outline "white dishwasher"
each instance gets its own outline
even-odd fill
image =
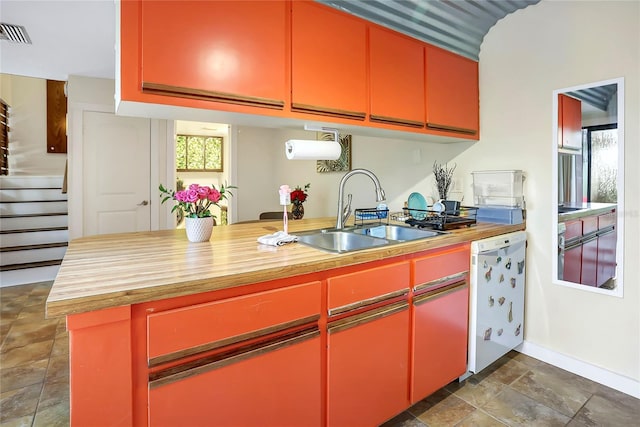
[[[468,355],[468,372],[460,378],[461,380],[482,370],[523,342],[525,278],[526,231],[519,231],[473,242],[471,243],[469,332]]]

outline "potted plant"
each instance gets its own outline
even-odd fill
[[[191,184],[187,189],[178,191],[169,190],[160,184],[159,188],[162,199],[162,204],[171,199],[179,202],[173,207],[171,212],[178,210],[182,212],[186,222],[185,224],[188,239],[192,242],[203,242],[209,240],[215,223],[214,219],[215,217],[210,210],[213,205],[220,206],[219,202],[227,198],[227,194],[232,195],[229,189],[237,187],[222,185],[219,190],[213,185],[209,186],[202,186],[198,184]]]

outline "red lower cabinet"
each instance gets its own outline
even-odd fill
[[[406,409],[409,405],[407,393],[408,389],[409,313],[408,304],[404,302],[334,322],[329,325],[328,346],[328,412],[327,425],[333,427],[369,427],[378,425]]]
[[[413,337],[413,346],[414,350],[412,363],[413,379],[411,394],[411,404],[416,402],[431,394],[466,372],[467,359],[468,309],[468,287],[466,281],[462,281],[433,292],[414,297],[413,322],[414,326]]]
[[[318,330],[303,335],[242,352],[196,367],[175,373],[170,372],[152,379],[149,384],[149,426],[299,426],[320,426],[322,421],[321,406],[321,348]]]

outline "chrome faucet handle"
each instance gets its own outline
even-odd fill
[[[351,208],[352,198],[352,194],[348,194],[347,197],[347,201],[346,205],[343,210],[342,214],[342,218],[343,224],[346,223],[347,219],[348,219],[352,212]]]

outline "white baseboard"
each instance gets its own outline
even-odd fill
[[[640,381],[612,372],[608,370],[585,362],[532,343],[525,340],[525,342],[516,350],[526,355],[537,359],[604,385],[634,397],[640,399]]]

